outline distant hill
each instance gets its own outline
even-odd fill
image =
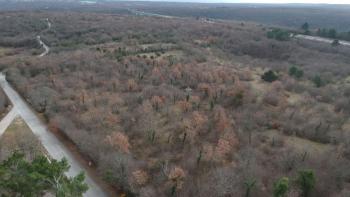
[[[282,26],[286,27],[299,28],[303,23],[308,22],[311,29],[324,28],[334,28],[339,31],[350,32],[350,5],[307,4],[245,4],[223,3],[196,3],[150,1],[136,1],[86,0],[0,0],[0,10],[50,9],[65,9],[85,11],[91,11],[90,8],[95,7],[95,11],[99,10],[102,12],[119,13],[123,10],[131,9],[135,9],[146,12],[158,14],[184,17],[207,18],[232,20],[247,21],[251,21],[276,26]],[[99,6],[94,6],[96,2]]]
[[[304,22],[308,22],[311,28],[334,28],[340,31],[350,31],[350,5],[305,4],[214,4],[192,3],[182,3],[149,2],[145,3],[138,3],[133,5],[146,12],[153,12],[158,14],[178,16],[200,17],[220,19],[230,19],[246,21],[252,21],[272,25],[292,27],[300,27]]]

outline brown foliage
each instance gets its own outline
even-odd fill
[[[222,160],[223,159],[231,152],[232,148],[231,144],[230,143],[227,139],[219,139],[215,149],[215,154],[218,160]]]
[[[192,107],[191,103],[187,101],[182,100],[177,102],[177,106],[184,112],[186,112],[190,111],[191,107]]]
[[[177,166],[172,169],[171,170],[168,175],[169,180],[173,181],[172,182],[176,183],[176,187],[177,189],[178,190],[182,189],[185,177],[186,177],[186,174],[184,170],[180,167]]]
[[[148,173],[143,170],[137,170],[133,172],[132,173],[134,180],[137,184],[141,186],[146,184],[148,182],[149,178],[149,177]]]
[[[164,102],[164,98],[163,98],[159,96],[153,96],[151,100],[152,106],[157,110],[162,106]]]
[[[208,120],[208,119],[205,115],[200,113],[201,112],[195,111],[192,114],[192,122],[194,126],[194,128],[199,129],[203,127],[203,125],[205,125]]]
[[[129,140],[127,136],[121,132],[115,132],[110,135],[106,136],[105,141],[110,145],[120,150],[125,153],[129,153],[130,151],[130,147]]]
[[[136,91],[138,86],[135,80],[133,79],[129,79],[127,82],[127,90],[130,91]]]
[[[214,119],[216,123],[216,130],[220,132],[224,132],[225,130],[226,129],[230,127],[230,121],[227,116],[225,110],[221,107],[217,107],[215,110],[214,115]]]

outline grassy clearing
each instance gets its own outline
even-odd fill
[[[268,136],[271,140],[272,139],[284,138],[285,147],[294,149],[297,152],[308,152],[309,154],[316,155],[320,155],[329,151],[333,148],[333,146],[329,144],[324,144],[316,142],[306,139],[295,136],[289,136],[283,135],[276,130],[270,130],[264,133]]]
[[[162,48],[164,49],[169,48],[173,48],[177,46],[176,44],[168,43],[153,43],[149,44],[143,44],[139,46],[143,49],[156,48]]]
[[[346,131],[350,131],[350,118],[343,124],[342,129]]]
[[[6,56],[8,56],[11,52],[12,50],[8,48],[6,48],[0,47],[0,58]]]
[[[0,160],[4,160],[9,156],[15,151],[18,151],[25,154],[25,157],[30,160],[36,157],[36,155],[45,153],[45,149],[37,138],[32,132],[31,130],[23,120],[23,119],[18,117],[13,121],[3,134],[0,139]]]
[[[149,53],[142,53],[138,54],[138,56],[150,59],[156,59],[158,60],[162,58],[172,58],[170,57],[177,59],[181,58],[184,54],[183,55],[183,51],[179,50],[174,50],[172,51],[167,51],[163,53],[157,53],[153,52]]]

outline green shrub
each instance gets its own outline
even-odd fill
[[[301,170],[298,175],[297,182],[298,186],[299,186],[302,193],[301,195],[302,197],[306,197],[310,196],[310,194],[315,185],[316,180],[315,177],[314,172],[311,170]]]
[[[314,76],[312,80],[316,87],[318,87],[318,88],[323,86],[325,84],[321,77],[319,75],[315,75],[317,76]]]
[[[284,177],[278,180],[278,181],[274,183],[273,193],[273,197],[285,197],[288,191],[289,187],[289,179],[286,177]]]
[[[340,45],[339,40],[335,39],[332,43],[332,46],[336,46]]]
[[[289,71],[289,75],[298,79],[300,79],[303,75],[304,74],[303,70],[298,68],[299,67],[293,66],[291,67],[290,67]]]
[[[287,31],[280,29],[272,29],[271,31],[267,32],[267,37],[271,39],[275,39],[281,41],[288,41],[290,38],[290,33]]]
[[[265,72],[262,76],[261,78],[265,81],[270,82],[276,81],[278,78],[277,74],[273,71],[272,70],[268,70],[270,71]]]

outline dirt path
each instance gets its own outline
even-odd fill
[[[38,34],[37,39],[41,47],[42,46],[44,48],[44,52],[39,55],[38,56],[38,57],[42,57],[48,54],[50,50],[50,48],[42,41],[40,36]]]
[[[48,54],[50,50],[50,49],[41,39],[40,34],[39,36],[38,34],[37,39],[41,47],[42,46],[44,48],[44,52],[39,55],[38,56],[38,57],[42,57]],[[50,30],[52,25],[48,18],[46,18],[47,26],[48,26],[47,30]]]

